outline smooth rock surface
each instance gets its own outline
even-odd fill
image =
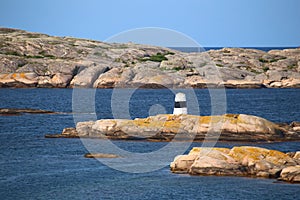
[[[100,66],[96,65],[94,66],[88,67],[84,69],[75,76],[70,83],[71,86],[73,87],[77,87],[84,88],[93,87],[93,85],[95,81],[99,76],[101,74],[108,70],[108,67],[105,65]]]
[[[298,166],[290,166],[285,168],[281,171],[280,178],[282,180],[294,183],[300,183],[300,165],[296,165]]]
[[[245,140],[274,140],[283,137],[282,132],[275,124],[259,117],[240,114],[241,115],[228,115],[230,114],[222,116],[204,116],[178,115],[162,115],[152,116],[144,119],[126,120],[117,120],[119,119],[111,120],[110,119],[104,120],[99,120],[95,122],[84,122],[78,123],[76,128],[79,136],[102,137],[107,137],[113,139],[122,139],[139,138],[139,137],[151,139],[165,140],[167,141],[171,140],[176,136],[177,139],[194,139],[203,139],[209,132],[208,137],[215,138],[219,136],[217,131],[212,129],[213,127],[220,126],[219,132],[222,133],[219,139],[230,140],[238,139]]]
[[[266,52],[260,50],[239,48],[226,48],[201,52],[186,53],[167,48],[129,43],[124,44],[112,43],[106,43],[98,41],[65,37],[55,37],[44,34],[27,32],[22,30],[4,28],[0,28],[0,87],[15,87],[19,88],[30,87],[74,87],[87,88],[91,87],[100,88],[133,88],[137,87],[150,88],[162,88],[166,87],[177,88],[205,88],[209,87],[216,88],[300,88],[300,48],[277,50]]]
[[[76,128],[76,136],[83,137],[110,139],[140,140],[157,141],[203,141],[204,139],[209,140],[232,141],[275,141],[298,140],[300,139],[300,133],[294,130],[288,125],[278,125],[267,120],[256,116],[241,114],[227,114],[220,116],[199,116],[180,114],[182,115],[160,114],[162,115],[151,116],[147,118],[137,118],[133,120],[121,119],[104,119],[95,121],[81,122],[77,123]],[[75,135],[72,128],[71,135]],[[62,136],[67,135],[63,131]]]
[[[284,153],[275,150],[271,150],[263,148],[250,146],[242,146],[240,147],[233,147],[232,149],[222,148],[206,148],[194,147],[188,155],[180,155],[174,158],[174,160],[170,165],[171,171],[175,173],[188,173],[194,175],[206,175],[229,176],[247,176],[254,177],[277,178],[280,180],[291,182],[300,182],[300,167],[295,160],[295,159]]]

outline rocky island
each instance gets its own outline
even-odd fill
[[[147,118],[137,118],[133,120],[121,119],[103,119],[95,121],[78,122],[75,128],[65,128],[61,134],[49,134],[45,137],[52,138],[64,137],[67,138],[74,138],[78,137],[87,138],[113,139],[118,140],[135,140],[158,141],[198,141],[209,140],[232,141],[244,141],[248,142],[267,141],[285,141],[300,140],[300,123],[296,122],[290,124],[276,124],[265,119],[256,116],[241,114],[227,114],[220,116],[198,116],[183,114],[178,115],[162,114],[161,115],[151,116]]]
[[[154,142],[158,141],[162,142],[203,141],[207,142],[216,141],[259,142],[291,141],[300,140],[300,122],[294,122],[290,124],[276,124],[265,119],[256,116],[241,114],[227,114],[220,116],[198,116],[183,114],[174,115],[168,114],[160,114],[162,115],[151,116],[147,118],[137,118],[133,120],[119,119],[105,119],[94,121],[78,122],[75,128],[65,128],[61,134],[46,135],[45,138],[90,138],[120,140],[142,140]],[[172,173],[184,173],[194,175],[237,176],[247,176],[254,177],[275,178],[281,181],[287,181],[293,183],[300,183],[300,152],[291,152],[285,153],[258,147],[248,146],[240,146],[242,147],[224,148],[195,147],[186,155],[178,155],[170,165]],[[119,155],[98,153],[90,153],[85,155],[86,158],[118,158]]]
[[[68,37],[56,37],[38,33],[33,33],[15,29],[5,28],[0,28],[0,88],[11,87],[23,88],[30,87],[64,88],[68,87],[72,88],[77,87],[83,88],[92,87],[96,88],[133,87],[156,88],[164,87],[183,88],[199,88],[214,87],[237,88],[300,88],[300,48],[273,50],[266,52],[254,49],[234,48],[226,48],[196,53],[186,53],[167,48],[129,43],[123,44],[102,42],[91,40]]]
[[[300,152],[293,152],[285,153],[278,151],[258,147],[244,146],[239,147],[233,147],[232,149],[224,148],[203,148],[195,147],[186,155],[178,155],[170,165],[171,171],[175,173],[188,173],[192,175],[204,175],[227,176],[248,176],[253,177],[276,178],[279,180],[295,183],[300,183]]]

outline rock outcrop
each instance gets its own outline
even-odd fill
[[[125,44],[113,44],[90,40],[65,37],[54,37],[38,33],[33,33],[15,29],[0,28],[0,87],[16,87],[20,88],[29,87],[78,87],[83,88],[92,87],[99,88],[130,87],[161,88],[165,87],[184,88],[190,87],[199,88],[213,87],[240,88],[300,88],[300,48],[280,50],[272,50],[268,52],[253,49],[233,48],[226,48],[196,53],[186,53],[167,48],[129,43]]]
[[[274,178],[295,183],[300,183],[300,169],[299,160],[279,151],[266,149],[265,148],[246,146],[239,147],[233,147],[232,149],[224,148],[205,148],[195,147],[190,151],[188,155],[178,155],[170,165],[171,171],[175,173],[186,173],[194,175],[204,175],[227,176],[246,176],[257,177]]]
[[[300,183],[300,165],[296,165],[298,166],[291,166],[284,168],[281,172],[280,176],[280,180],[286,181],[294,183]]]
[[[121,157],[115,154],[111,154],[97,153],[88,153],[83,156],[86,158],[118,158]]]
[[[265,119],[255,116],[240,114],[228,114],[220,116],[204,116],[182,115],[175,115],[163,114],[142,119],[138,118],[133,120],[119,119],[104,119],[96,121],[81,122],[77,123],[76,128],[64,129],[63,133],[58,135],[53,135],[53,137],[87,137],[94,138],[136,140],[161,141],[191,141],[193,140],[198,141],[207,140],[240,141],[273,141],[296,140],[300,140],[300,133],[298,129],[294,129],[290,126],[280,126]],[[51,137],[51,135],[47,135],[47,137]]]
[[[61,134],[47,134],[46,133],[45,138],[79,138],[78,134],[75,128],[64,128]]]
[[[26,109],[10,108],[0,108],[0,115],[18,115],[26,113],[31,114],[57,114],[57,112],[45,110],[35,109]]]

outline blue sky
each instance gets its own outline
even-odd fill
[[[69,36],[99,40],[104,40],[120,32],[136,28],[149,27],[159,27],[176,30],[185,34],[194,39],[203,46],[225,46],[229,47],[262,46],[300,46],[300,0],[183,0],[179,1],[173,0],[89,0],[82,1],[76,0],[53,0],[49,1],[45,0],[1,0],[0,5],[0,26],[16,28],[59,36]]]

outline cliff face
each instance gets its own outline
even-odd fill
[[[217,87],[224,86],[228,88],[250,88],[273,87],[300,87],[300,48],[281,50],[273,50],[266,52],[252,49],[232,48],[226,48],[219,50],[212,50],[202,53],[184,53],[166,48],[128,43],[124,44],[113,44],[96,41],[66,37],[54,37],[43,34],[28,32],[14,29],[0,28],[0,87],[93,87],[102,88],[125,87],[194,87],[203,88],[208,86]]]

